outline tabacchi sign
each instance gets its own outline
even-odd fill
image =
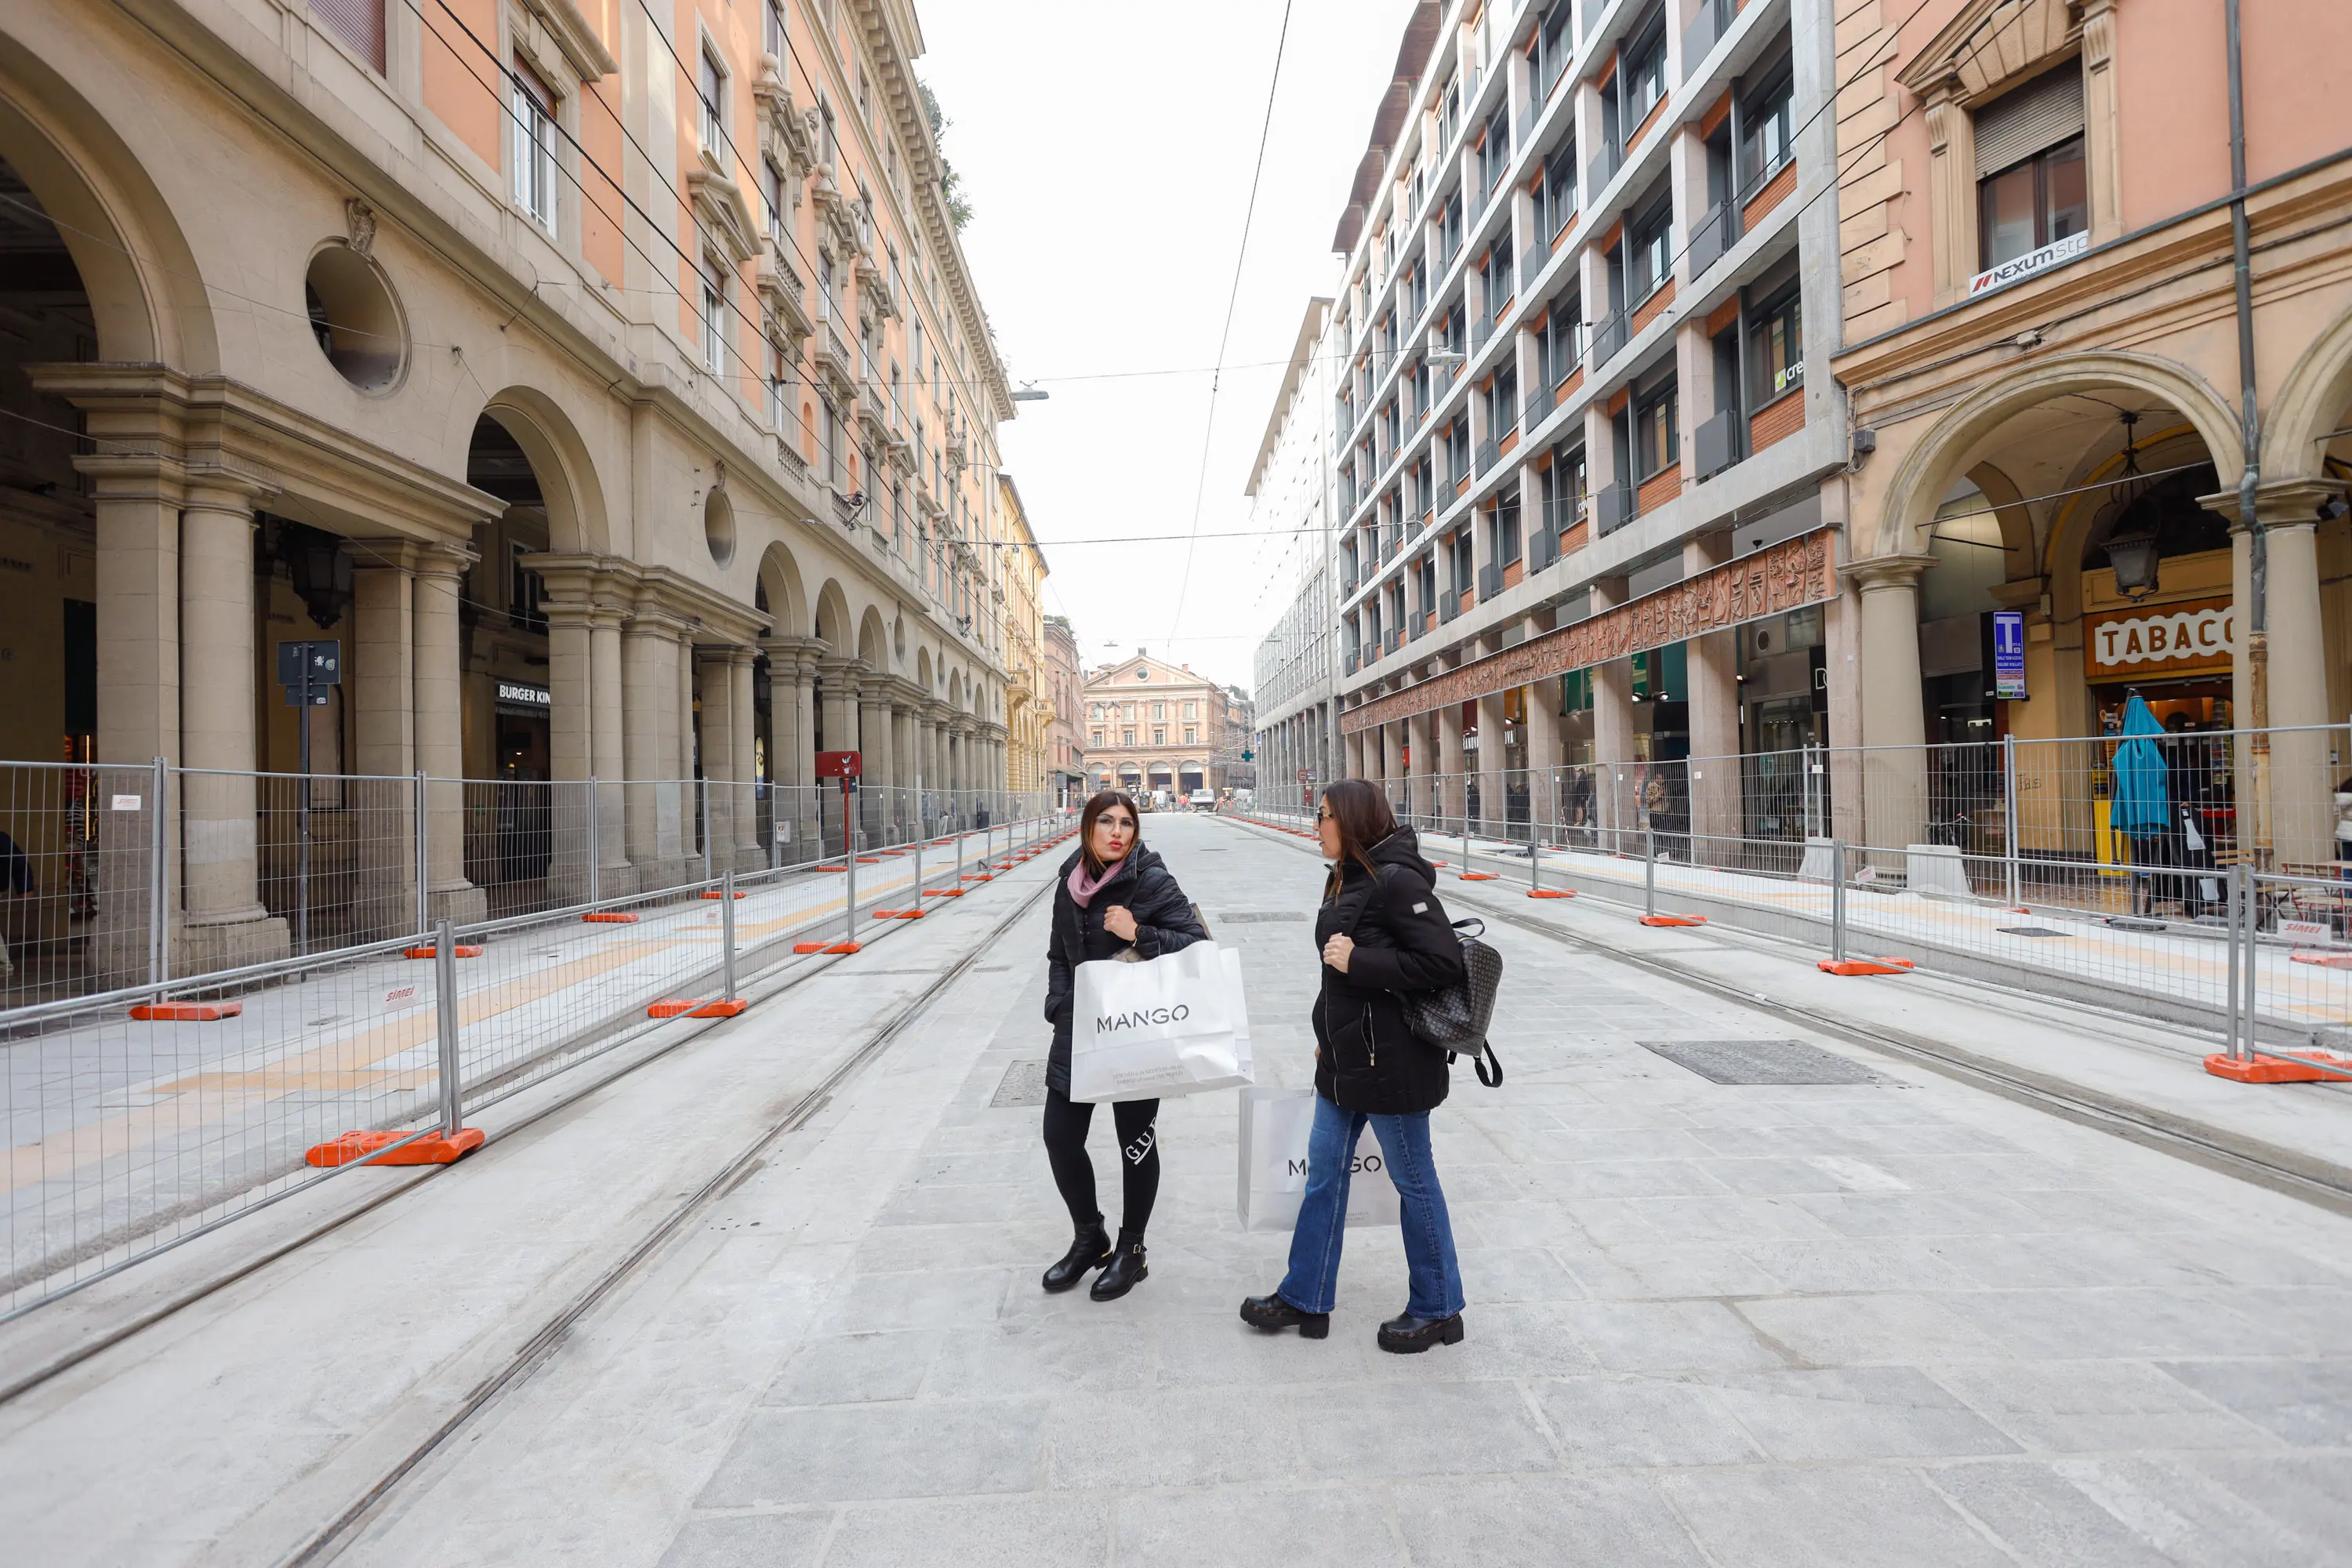
[[[2095,682],[2156,674],[2179,675],[2229,670],[2237,649],[2237,621],[2231,600],[2219,597],[2095,616],[2086,626],[2085,653],[2089,679]]]

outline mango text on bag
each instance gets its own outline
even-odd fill
[[[1096,1018],[1095,1030],[1097,1035],[1152,1025],[1163,1025],[1184,1020],[1190,1016],[1191,1009],[1188,1005],[1178,1004],[1171,1007],[1160,1007]]]

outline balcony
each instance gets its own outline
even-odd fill
[[[1540,572],[1556,563],[1559,557],[1559,535],[1550,527],[1538,526],[1532,532],[1528,541],[1530,571]]]
[[[1622,165],[1624,149],[1612,142],[1604,142],[1597,154],[1586,167],[1584,190],[1595,194],[1601,192]]]
[[[1468,338],[1468,348],[1471,354],[1475,355],[1495,332],[1496,321],[1490,313],[1481,315],[1471,326]]]
[[[1538,377],[1538,385],[1527,396],[1523,420],[1527,427],[1531,431],[1549,416],[1556,405],[1557,395],[1553,388],[1543,384],[1541,377]]]
[[[1604,537],[1631,523],[1638,514],[1638,504],[1634,487],[1629,482],[1620,481],[1602,488],[1594,497],[1598,533]]]
[[[759,258],[755,271],[755,289],[769,316],[769,332],[790,348],[813,336],[815,325],[805,306],[803,280],[781,249],[772,245]]]
[[[1595,374],[1627,345],[1629,339],[1628,321],[1623,310],[1612,312],[1595,326],[1591,335],[1589,365]]]
[[[1382,645],[1383,655],[1393,655],[1402,648],[1404,639],[1402,630],[1399,628],[1392,628],[1385,634]]]
[[[1346,674],[1352,675],[1358,671],[1360,655],[1357,649],[1349,649],[1343,658],[1343,668]]]
[[[1731,26],[1738,13],[1738,0],[1698,0],[1696,14],[1684,34],[1681,57],[1685,80],[1699,74],[1697,68],[1715,45]]]
[[[1522,285],[1532,284],[1540,274],[1550,258],[1550,253],[1547,247],[1531,246],[1520,258],[1519,275]]]
[[[1500,564],[1490,563],[1478,570],[1478,597],[1482,603],[1499,596],[1504,590],[1503,573]]]
[[[970,464],[970,451],[967,434],[962,429],[957,429],[947,436],[943,449],[946,461],[951,469],[960,472]]]
[[[1498,444],[1496,439],[1490,437],[1479,443],[1476,456],[1475,475],[1482,477],[1490,471],[1499,460]]]
[[[1740,209],[1728,199],[1711,208],[1694,223],[1688,247],[1690,276],[1695,282],[1738,243],[1744,232]]]
[[[1696,478],[1702,481],[1740,461],[1739,445],[1742,421],[1738,410],[1727,410],[1702,423],[1694,433]]]
[[[1437,612],[1440,624],[1448,623],[1457,618],[1461,612],[1461,593],[1450,592],[1440,595]]]
[[[889,432],[887,410],[880,392],[871,381],[860,383],[857,394],[856,413],[861,430],[868,441],[877,444],[887,441]]]
[[[857,381],[855,357],[829,316],[823,323],[823,331],[815,336],[814,357],[816,373],[846,397],[856,386]]]

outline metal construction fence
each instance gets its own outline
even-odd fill
[[[1836,962],[1881,954],[2163,1019],[2240,1055],[2343,1051],[2352,1043],[2352,730],[2335,727],[1909,747],[1843,748],[1404,776],[1382,784],[1397,814],[1455,874],[1639,900],[1647,917],[1685,914],[1819,942]],[[1311,831],[1313,807],[1293,802],[1247,815]]]
[[[310,951],[185,974],[159,941],[135,954],[157,972],[92,994],[57,995],[0,1011],[10,1160],[0,1317],[7,1317],[335,1173],[312,1152],[354,1131],[399,1146],[462,1126],[464,1117],[663,1026],[647,1010],[668,998],[704,1003],[732,998],[741,978],[809,944],[870,939],[882,921],[928,910],[1036,852],[1074,819],[1039,794],[863,790],[849,797],[854,852],[845,853],[838,788],[791,793],[726,784],[452,785],[446,796],[465,812],[464,866],[499,868],[463,891],[436,883],[433,833],[440,781],[337,779],[334,808],[313,779],[309,823],[280,833],[268,791],[258,791],[260,900],[291,939],[307,918]],[[175,794],[154,823],[155,770],[87,770],[79,789],[113,815],[72,871],[90,890],[84,944],[100,953],[145,929],[153,863],[170,860]],[[663,884],[596,859],[610,799],[624,813],[643,799],[658,825],[675,805],[678,864]],[[36,879],[66,872],[76,822],[21,813],[9,830]],[[49,970],[45,984],[95,984],[103,968],[97,959]],[[754,849],[727,830],[739,808],[761,826]]]

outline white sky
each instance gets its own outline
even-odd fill
[[[1295,590],[1279,542],[1201,539],[1179,609],[1211,388],[1284,7],[1282,0],[1191,0],[1152,6],[1111,0],[919,0],[928,54],[916,64],[951,122],[942,143],[976,212],[961,237],[1015,384],[1033,379],[1052,395],[999,429],[1003,454],[1048,558],[1047,610],[1070,615],[1089,668],[1141,647],[1248,690],[1254,647]],[[1307,298],[1332,289],[1337,268],[1328,247],[1396,55],[1411,0],[1294,0],[1264,172],[1225,363],[1219,393],[1199,515],[1201,534],[1240,533],[1249,526],[1244,486]],[[1153,542],[1110,545],[1055,543],[1105,536]],[[1188,372],[1084,380],[1116,372]]]

